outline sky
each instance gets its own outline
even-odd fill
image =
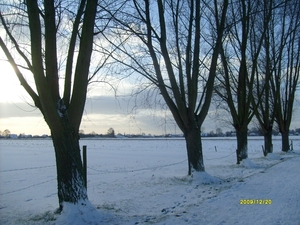
[[[152,108],[143,104],[143,96],[131,97],[129,95],[117,96],[108,85],[103,86],[92,85],[89,89],[84,113],[80,129],[86,134],[93,132],[100,134],[105,134],[109,128],[113,128],[115,133],[128,134],[166,134],[170,133],[175,134],[180,134],[181,132],[175,123],[168,109],[161,109],[157,106]],[[44,120],[40,111],[32,106],[32,101],[21,85],[9,64],[0,60],[0,131],[7,129],[13,134],[28,134],[37,135],[50,134],[50,130]],[[223,132],[229,130],[234,130],[230,126],[214,120],[214,110],[210,110],[209,114],[206,119],[202,127],[202,132],[216,131],[217,128],[221,128]],[[292,124],[291,129],[300,128],[299,102],[295,103],[295,111]],[[128,81],[124,81],[123,85],[119,85],[120,92],[131,92],[125,90],[130,88]]]
[[[175,125],[170,114],[167,110],[157,113],[153,110],[142,106],[137,98],[128,96],[116,97],[114,93],[109,86],[103,86],[98,87],[94,85],[89,88],[86,105],[80,129],[87,134],[93,132],[105,134],[109,128],[113,128],[116,133],[137,134],[152,134],[181,133]],[[7,129],[14,134],[18,134],[22,133],[29,134],[50,134],[49,128],[45,122],[42,115],[38,109],[32,106],[33,102],[21,85],[9,64],[0,60],[1,75],[0,76],[0,131]],[[121,87],[126,89],[126,83]]]

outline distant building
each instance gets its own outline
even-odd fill
[[[10,133],[9,138],[14,139],[18,139],[18,135],[16,134],[11,134]]]
[[[116,136],[116,138],[125,138],[125,136],[120,133],[119,132]]]

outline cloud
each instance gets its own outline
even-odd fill
[[[9,102],[0,102],[0,117],[4,119],[4,118],[17,117],[34,117],[41,116],[41,115],[40,111],[36,108],[32,106],[25,102],[15,102],[17,103]]]
[[[171,129],[179,131],[179,129],[174,127],[174,122],[170,112],[168,110],[160,109],[154,109],[150,107],[142,101],[144,99],[129,96],[120,98],[116,98],[113,96],[95,96],[87,99],[85,110],[82,121],[81,128],[87,133],[93,131],[100,133],[106,132],[110,127],[114,128],[117,133],[127,133],[138,134],[143,133],[162,134]]]
[[[149,98],[148,100],[142,96],[136,97],[118,97],[106,95],[104,96],[92,96],[87,98],[84,113],[82,120],[80,129],[84,130],[86,134],[93,131],[100,134],[106,133],[110,127],[114,128],[116,133],[137,134],[143,133],[148,134],[182,133],[176,124],[170,112],[163,103],[159,104],[153,105],[153,99]],[[49,130],[39,110],[25,103],[0,102],[0,130],[9,129],[13,133],[50,134]],[[220,120],[216,121],[215,115],[215,111],[212,107],[202,127],[203,132],[209,132],[218,128],[222,128],[223,132],[227,130],[233,130],[233,127],[225,126]],[[295,110],[293,121],[291,125],[291,130],[299,126],[300,117],[297,115],[299,110]],[[149,101],[148,103],[144,101]]]
[[[162,134],[166,132],[171,133],[170,129],[179,131],[179,129],[174,127],[174,123],[171,115],[169,111],[163,110],[153,109],[143,102],[143,99],[129,96],[117,98],[113,96],[94,96],[87,98],[84,113],[81,124],[81,129],[88,133],[94,131],[97,133],[106,133],[110,127],[114,128],[116,132],[124,133],[137,134],[143,133]],[[49,134],[49,129],[44,121],[43,117],[39,110],[24,102],[13,103],[9,102],[4,103],[0,101],[0,130],[9,129],[13,133],[21,133],[42,134],[46,133]]]

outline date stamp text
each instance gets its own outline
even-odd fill
[[[272,204],[272,200],[270,199],[240,199],[240,204],[243,205],[270,205]]]

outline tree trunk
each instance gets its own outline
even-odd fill
[[[271,131],[267,131],[264,135],[264,156],[267,156],[268,153],[272,153],[273,151],[272,136],[272,129]]]
[[[289,143],[289,132],[287,131],[283,131],[281,132],[282,140],[282,151],[284,152],[288,152],[286,151],[290,150]]]
[[[185,137],[187,149],[188,161],[188,174],[190,175],[192,174],[192,170],[200,172],[201,171],[205,171],[203,159],[202,145],[201,140],[201,133],[199,128],[192,128],[185,133]]]
[[[59,206],[60,212],[63,208],[63,203],[67,202],[75,204],[80,200],[87,200],[87,192],[84,184],[82,163],[80,153],[79,141],[79,137],[77,133],[72,129],[67,120],[63,124],[63,130],[59,133],[55,132],[51,132],[54,147],[56,156],[57,172],[58,192]]]
[[[236,130],[237,142],[237,156],[238,162],[237,162],[239,165],[239,162],[248,157],[248,151],[247,146],[248,148],[247,141],[248,143],[247,134],[247,127],[245,128],[241,128],[243,129]]]

